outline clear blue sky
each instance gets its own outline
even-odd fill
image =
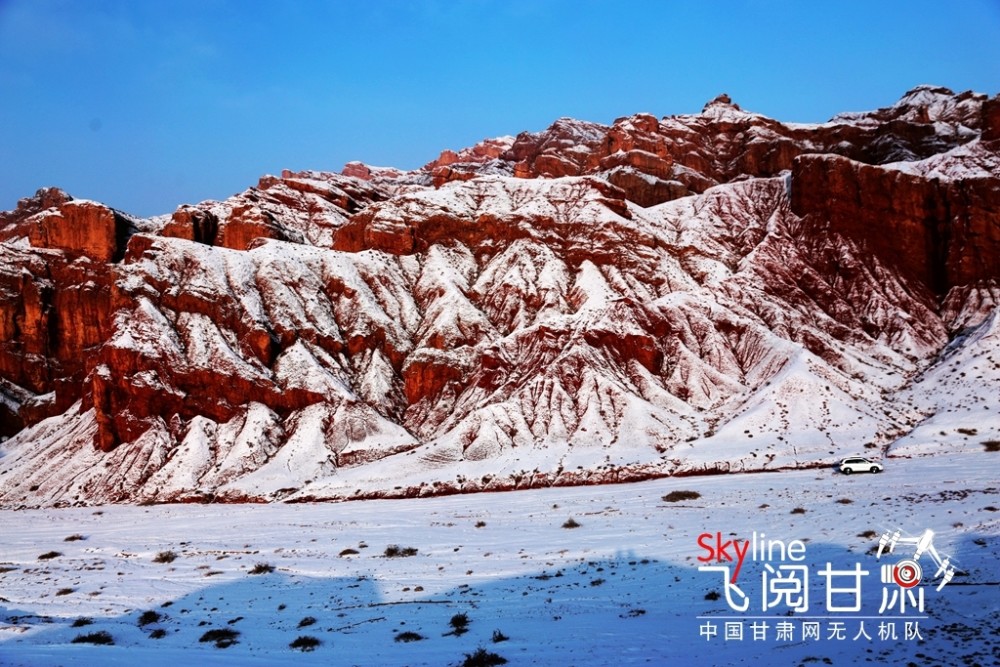
[[[288,169],[339,170],[349,159],[413,169],[434,158],[443,149],[464,147],[486,137],[543,129],[561,115],[606,122],[641,110],[662,115],[698,112],[706,101],[725,91],[742,107],[787,121],[824,121],[837,112],[888,106],[914,85],[928,83],[995,94],[1000,91],[1000,4],[997,0],[820,2],[810,0],[779,2],[517,0],[307,2],[218,0],[108,1],[0,0],[0,209],[6,210],[41,186],[59,185],[75,196],[96,199],[142,216],[170,212],[179,204],[226,197],[255,183],[260,175]]]

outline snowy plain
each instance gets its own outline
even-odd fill
[[[844,475],[828,469],[670,478],[631,484],[320,504],[122,506],[0,511],[0,664],[7,666],[66,665],[459,665],[480,647],[517,665],[962,664],[996,665],[1000,657],[1000,481],[995,473],[1000,454],[968,442],[944,456],[888,457],[882,475]],[[738,581],[754,602],[746,613],[728,608],[719,573],[699,571],[699,535],[718,532],[726,539],[749,540],[754,532],[788,543],[802,540],[809,574],[810,609],[801,615],[779,607],[760,612],[762,576],[766,562],[746,560]],[[924,614],[911,609],[896,615],[898,640],[878,636],[882,590],[875,550],[880,533],[897,529],[914,536],[930,528],[938,551],[949,554],[962,571],[940,592],[924,557]],[[828,562],[847,569],[858,563],[868,572],[862,590],[867,639],[856,639],[859,615],[827,612],[820,569]],[[239,632],[227,649],[200,640],[210,629]],[[114,645],[73,644],[74,638],[106,631]],[[820,638],[802,639],[804,618],[820,622]],[[724,637],[724,622],[736,620],[745,632],[741,640]],[[310,653],[289,648],[303,635],[321,641]],[[791,620],[795,626],[791,640],[776,638],[776,623]],[[903,639],[903,619],[916,621],[922,639]],[[750,628],[763,615],[769,633],[754,641]],[[468,617],[467,633],[455,633],[450,620],[461,613]],[[411,556],[387,557],[392,545],[417,550]],[[695,491],[700,497],[667,502],[675,491]],[[844,640],[830,636],[837,621],[847,626]],[[717,636],[701,635],[706,623],[717,625]],[[165,551],[176,556],[172,562],[156,562]],[[409,631],[424,639],[401,642]],[[494,643],[495,631],[509,639]],[[579,527],[563,527],[571,517]]]

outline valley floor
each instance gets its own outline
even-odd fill
[[[1000,480],[996,473],[1000,453],[966,451],[945,456],[887,459],[884,474],[844,476],[830,469],[666,479],[625,485],[328,504],[116,506],[51,510],[0,511],[0,665],[23,665],[459,665],[480,647],[517,665],[707,665],[814,664],[985,665],[1000,662]],[[940,592],[929,557],[922,557],[924,609],[880,610],[884,595],[898,597],[899,587],[880,581],[880,566],[913,555],[902,546],[876,561],[878,536],[895,528],[912,537],[933,529],[935,547],[962,569]],[[805,545],[802,561],[745,559],[737,582],[751,601],[745,613],[728,608],[720,571],[699,571],[706,544],[751,539],[754,533],[788,544],[800,539]],[[764,610],[765,575],[783,565],[806,566],[808,610],[796,612],[780,604]],[[830,611],[823,568],[842,572],[858,565],[866,572],[857,590],[862,607],[858,612]],[[233,630],[235,643],[223,649],[202,639],[210,630]],[[113,645],[74,643],[74,639],[107,633]],[[305,654],[289,646],[302,636],[320,641]],[[696,492],[679,501],[666,501],[676,491]],[[466,632],[455,632],[461,614],[468,618]]]

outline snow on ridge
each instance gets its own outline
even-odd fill
[[[952,181],[995,178],[1000,171],[1000,156],[993,152],[983,148],[978,138],[968,143],[957,146],[950,150],[919,161],[904,161],[881,165],[885,167],[925,178]]]
[[[350,498],[361,495],[430,494],[446,489],[508,488],[614,479],[630,470],[649,476],[705,471],[722,462],[736,470],[810,465],[859,448],[859,443],[887,444],[886,434],[912,427],[916,408],[883,409],[900,382],[868,381],[892,370],[901,380],[914,370],[882,340],[838,341],[834,321],[747,284],[751,276],[769,265],[790,223],[784,178],[719,185],[703,195],[635,211],[631,220],[606,207],[584,177],[531,181],[494,177],[414,193],[379,206],[379,214],[402,222],[427,209],[465,220],[481,214],[525,220],[549,216],[580,221],[556,226],[554,234],[573,235],[580,224],[600,231],[612,224],[639,240],[613,243],[619,259],[568,259],[552,246],[525,237],[492,254],[457,242],[436,243],[417,256],[394,256],[377,251],[350,253],[273,240],[243,252],[172,239],[154,239],[153,252],[124,267],[119,281],[126,294],[135,294],[136,311],[119,319],[113,345],[147,359],[168,354],[177,368],[224,370],[236,377],[319,394],[326,399],[282,414],[250,399],[225,422],[201,416],[189,419],[176,443],[165,423],[107,455],[117,476],[130,459],[149,472],[121,478],[138,497],[159,500],[206,496],[234,499]],[[269,365],[249,354],[231,328],[238,321],[293,337]],[[403,376],[418,366],[451,369],[438,393],[405,407]],[[28,461],[49,451],[36,426],[12,441]],[[79,494],[61,478],[39,485],[40,502],[61,503]],[[183,310],[224,294],[230,324]],[[383,336],[387,344],[348,360],[342,351],[354,337]],[[72,413],[61,418],[66,426],[93,428],[93,415]],[[3,502],[26,502],[19,487],[0,486]],[[893,320],[903,333],[922,323],[902,317]],[[102,488],[99,471],[89,471],[90,486]],[[821,356],[836,348],[841,356],[836,364]],[[103,490],[83,498],[114,499]],[[860,250],[844,247],[843,262]],[[797,402],[804,395],[820,397],[811,404]]]

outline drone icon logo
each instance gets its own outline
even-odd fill
[[[922,571],[919,564],[915,560],[905,559],[894,565],[883,565],[883,582],[886,583],[893,581],[902,588],[906,589],[915,587],[920,581],[922,575]],[[888,571],[884,570],[888,567]]]
[[[922,569],[918,561],[925,554],[929,554],[938,569],[932,578],[943,577],[935,590],[939,591],[952,580],[957,570],[951,563],[950,555],[941,556],[933,544],[934,532],[928,529],[918,537],[902,537],[899,529],[891,533],[885,531],[879,539],[876,559],[880,559],[884,552],[892,553],[897,545],[914,545],[914,558],[901,560],[894,565],[882,565],[882,583],[895,583],[905,589],[914,588],[922,579]]]

